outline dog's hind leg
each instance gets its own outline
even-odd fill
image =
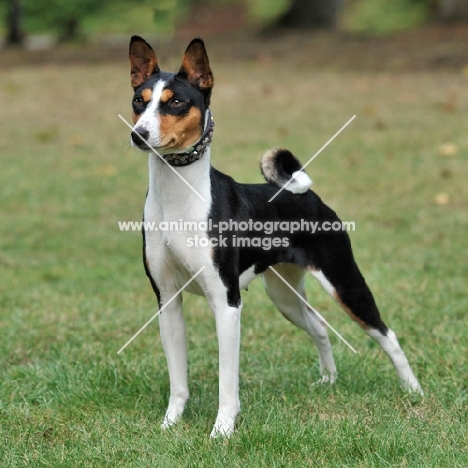
[[[336,379],[336,368],[332,352],[332,349],[325,324],[321,320],[314,311],[313,311],[301,300],[299,296],[305,298],[304,282],[305,270],[296,265],[290,264],[279,264],[272,267],[281,277],[297,291],[297,294],[293,292],[276,273],[268,269],[263,274],[264,283],[267,294],[283,315],[294,324],[308,333],[314,342],[318,350],[321,375],[320,383],[333,383]]]
[[[404,389],[409,392],[423,394],[421,387],[412,370],[394,332],[385,325],[381,318],[373,296],[359,270],[353,258],[349,241],[342,237],[340,239],[345,241],[331,246],[327,256],[318,264],[310,268],[310,272],[317,278],[324,288],[350,316],[354,320],[364,329],[367,334],[375,340],[389,357],[395,368]]]

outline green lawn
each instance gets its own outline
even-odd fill
[[[119,356],[116,351],[156,312],[156,303],[142,267],[140,234],[119,232],[117,221],[140,220],[147,184],[146,157],[128,147],[128,130],[116,114],[130,118],[131,93],[127,60],[112,64],[24,66],[0,71],[1,132],[0,211],[0,466],[67,467],[305,467],[467,467],[468,423],[467,259],[468,195],[467,78],[460,73],[368,73],[316,70],[307,63],[285,65],[282,60],[239,60],[232,64],[212,39],[215,86],[212,109],[216,123],[212,164],[242,181],[260,182],[258,162],[264,150],[274,146],[288,146],[304,163],[355,113],[358,118],[308,167],[316,192],[346,220],[355,221],[357,229],[351,235],[357,259],[388,324],[394,329],[427,395],[422,401],[403,394],[388,359],[310,278],[307,283],[309,301],[359,350],[357,356],[332,335],[340,377],[333,389],[311,386],[319,376],[316,350],[305,335],[276,313],[257,279],[244,297],[241,366],[241,399],[243,410],[233,439],[212,441],[208,438],[217,410],[217,350],[213,318],[203,299],[187,295],[184,305],[188,324],[191,398],[182,423],[167,433],[159,429],[168,397],[168,378],[156,320]],[[174,69],[179,60],[169,59]]]

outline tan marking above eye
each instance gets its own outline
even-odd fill
[[[168,102],[174,95],[174,93],[172,90],[168,89],[164,89],[161,94],[161,96],[160,101],[166,103],[164,102]]]
[[[152,90],[148,88],[149,89],[144,89],[141,93],[142,97],[145,102],[149,102],[151,100],[152,94]]]

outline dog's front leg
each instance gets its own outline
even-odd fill
[[[166,429],[179,421],[189,397],[187,370],[187,353],[185,325],[182,312],[182,297],[179,293],[173,300],[162,312],[159,318],[161,340],[166,357],[168,367],[170,382],[170,393],[169,404],[161,428]],[[164,304],[164,298],[161,303]]]
[[[231,436],[234,430],[235,422],[237,416],[240,411],[239,393],[239,363],[240,341],[240,321],[242,304],[238,307],[231,307],[225,302],[222,304],[213,304],[215,317],[219,351],[219,407],[217,417],[213,429],[211,433],[211,437],[227,437]]]

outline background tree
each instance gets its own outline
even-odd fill
[[[96,32],[127,32],[129,23],[133,29],[138,28],[164,35],[173,35],[181,19],[200,11],[199,5],[205,6],[232,3],[244,3],[252,17],[256,17],[259,23],[267,26],[267,30],[281,28],[301,29],[332,28],[340,21],[340,25],[349,31],[360,31],[372,34],[390,34],[398,30],[416,27],[431,19],[442,21],[468,20],[468,0],[348,0],[251,0],[0,0],[0,14],[6,21],[6,44],[22,44],[25,32],[34,32],[57,33],[60,42],[68,42],[83,37],[83,30],[90,28]],[[135,22],[128,21],[130,17],[134,20],[136,14],[139,19]]]
[[[339,14],[345,0],[293,0],[289,8],[276,22],[276,26],[292,28],[332,28],[336,25]]]
[[[21,0],[9,0],[9,3],[7,13],[7,34],[6,41],[7,45],[21,45],[23,41],[24,37],[22,26],[22,20],[23,6]]]
[[[439,18],[444,21],[449,21],[468,20],[468,0],[438,0],[436,3],[436,13]]]

